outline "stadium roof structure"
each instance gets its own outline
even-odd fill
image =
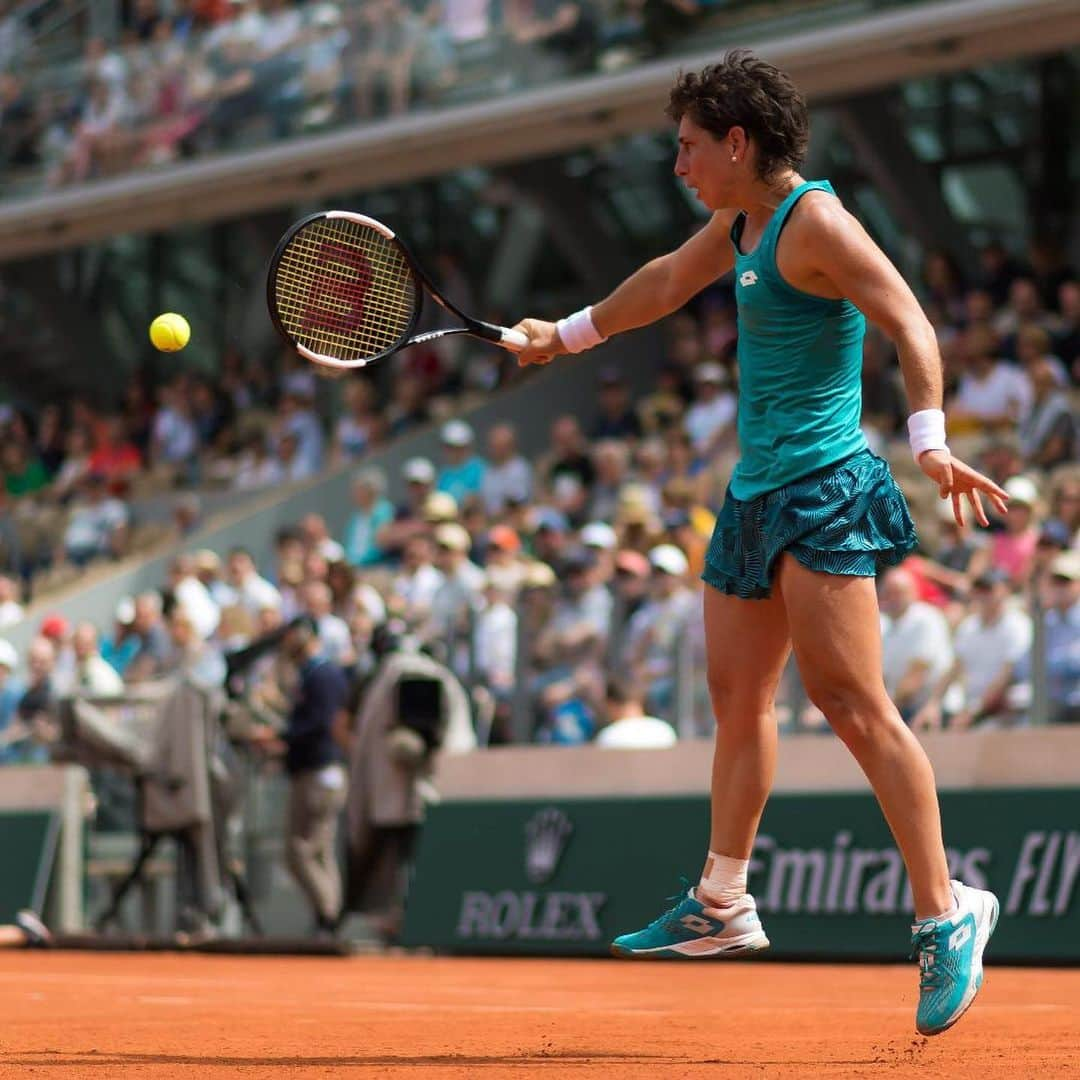
[[[433,110],[161,169],[85,184],[78,188],[0,202],[0,261],[81,245],[111,235],[215,221],[431,176],[464,166],[497,165],[557,153],[664,126],[663,104],[676,67],[695,68],[715,59],[715,50],[645,63],[618,74],[589,76],[484,102]],[[743,43],[789,71],[813,103],[854,95],[903,81],[1004,59],[1064,49],[1080,44],[1076,0],[942,0],[851,19],[847,24]]]

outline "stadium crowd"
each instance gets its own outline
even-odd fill
[[[524,456],[511,424],[498,423],[481,437],[459,416],[441,422],[441,459],[412,458],[395,477],[364,461],[368,449],[433,419],[432,402],[462,388],[461,378],[430,348],[401,355],[387,409],[363,377],[341,383],[348,408],[329,429],[313,407],[317,384],[311,368],[287,362],[275,380],[228,357],[215,383],[180,375],[150,395],[135,384],[117,414],[99,415],[80,402],[4,419],[2,470],[6,526],[68,514],[57,557],[79,564],[121,553],[130,521],[123,495],[149,463],[182,477],[212,476],[238,488],[315,475],[328,461],[355,462],[352,514],[339,536],[315,513],[277,534],[275,562],[259,567],[245,551],[192,550],[176,556],[163,588],[121,603],[111,627],[70,626],[60,613],[45,616],[22,664],[6,643],[0,652],[0,732],[27,718],[26,739],[0,737],[7,760],[38,754],[32,721],[58,693],[105,692],[179,668],[214,683],[224,679],[224,654],[300,613],[315,618],[325,654],[361,681],[371,670],[375,629],[392,618],[447,661],[491,715],[490,739],[530,738],[553,743],[587,742],[603,727],[606,672],[616,670],[643,689],[645,710],[691,735],[712,725],[704,689],[698,581],[714,517],[735,459],[735,321],[729,295],[720,285],[667,323],[666,355],[648,394],[634,399],[618,366],[598,366],[594,416],[555,416],[544,454]],[[871,333],[864,352],[864,428],[872,447],[892,461],[920,527],[922,548],[880,579],[886,680],[905,717],[918,729],[1025,722],[1033,701],[1032,641],[1041,640],[1046,659],[1046,703],[1051,722],[1080,721],[1080,468],[1076,401],[1080,372],[1080,281],[1038,245],[1025,266],[991,246],[970,283],[941,255],[926,260],[925,295],[948,373],[947,416],[954,447],[1005,486],[1011,498],[1010,515],[987,530],[957,523],[912,463],[903,431],[906,410],[898,366],[885,340]],[[806,707],[793,669],[781,690],[781,720],[787,728],[823,728],[825,719]],[[0,623],[22,618],[18,582],[0,577]],[[270,664],[260,694],[279,702],[286,673]],[[267,425],[241,436],[235,417],[264,405]],[[698,698],[688,708],[678,689],[688,672]],[[197,523],[180,517],[178,537]]]
[[[81,63],[45,65],[35,61],[34,36],[18,5],[9,3],[0,19],[0,169],[44,172],[50,186],[62,186],[253,140],[283,137],[447,101],[499,92],[599,67],[607,69],[659,50],[719,5],[709,0],[506,0],[305,0],[136,0],[126,5],[119,40],[88,39]],[[740,7],[765,7],[760,0]]]

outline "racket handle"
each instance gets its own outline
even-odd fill
[[[529,344],[529,338],[522,332],[511,329],[500,327],[500,344],[511,352],[519,352]]]

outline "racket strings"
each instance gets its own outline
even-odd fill
[[[399,246],[371,227],[345,219],[317,219],[295,233],[278,260],[275,283],[275,299],[281,324],[296,341],[315,352],[348,361],[372,358],[394,347],[410,328],[418,305],[417,288],[409,265]]]

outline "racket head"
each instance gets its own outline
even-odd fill
[[[358,368],[391,354],[406,344],[416,328],[422,308],[422,285],[411,257],[391,229],[373,218],[345,211],[321,211],[294,224],[280,241],[271,260],[267,278],[267,304],[272,321],[279,334],[306,359],[332,368]]]

